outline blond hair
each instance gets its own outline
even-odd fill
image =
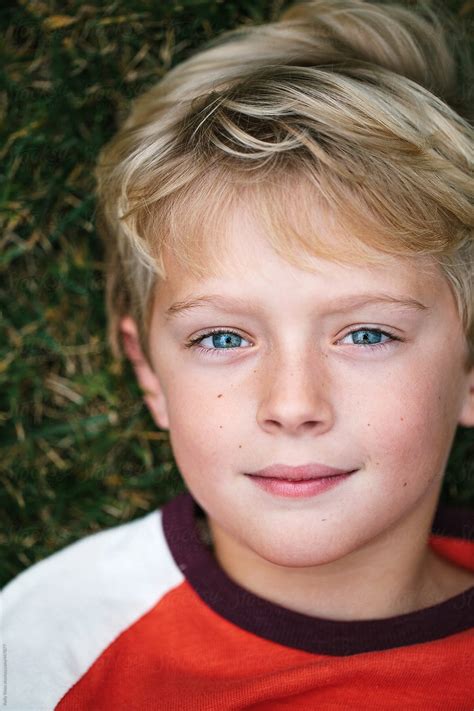
[[[445,22],[425,5],[416,12],[400,5],[351,0],[315,0],[290,7],[276,22],[239,28],[221,35],[208,46],[172,69],[163,79],[136,100],[125,123],[101,152],[97,165],[98,229],[106,245],[108,342],[114,356],[122,358],[118,324],[123,315],[130,314],[138,325],[142,349],[149,359],[148,335],[153,295],[157,281],[166,277],[163,255],[166,249],[196,277],[211,273],[225,247],[225,222],[231,208],[244,203],[263,224],[271,245],[284,259],[303,266],[305,254],[354,263],[372,263],[392,257],[428,257],[441,269],[452,290],[467,339],[467,368],[474,366],[474,268],[472,152],[472,129],[458,72],[459,57],[450,45]],[[337,243],[316,234],[311,217],[315,209],[328,207],[347,238]]]

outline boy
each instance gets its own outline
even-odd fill
[[[467,510],[451,516],[438,502],[445,468],[457,426],[474,427],[474,346],[471,130],[454,95],[455,69],[437,19],[397,6],[337,0],[292,7],[278,23],[234,32],[179,66],[137,101],[126,123],[102,154],[98,169],[101,230],[108,246],[110,341],[118,356],[119,332],[157,427],[169,430],[174,456],[189,491],[143,518],[85,538],[22,573],[4,589],[4,643],[8,661],[7,708],[18,709],[378,709],[470,711],[474,708],[474,529]]]

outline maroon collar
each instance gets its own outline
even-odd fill
[[[186,579],[203,601],[218,614],[243,629],[268,640],[293,648],[319,654],[346,656],[428,642],[461,632],[474,627],[474,586],[466,591],[439,604],[411,613],[380,619],[356,621],[339,621],[315,617],[293,611],[266,600],[244,589],[229,578],[199,536],[196,522],[197,516],[202,510],[189,493],[184,491],[162,507],[164,533],[172,555]],[[470,509],[455,507],[447,507],[439,504],[432,528],[434,534],[454,537],[474,541],[474,515]]]

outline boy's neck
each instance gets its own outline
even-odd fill
[[[474,586],[474,573],[457,566],[436,554],[427,544],[435,509],[439,498],[437,494],[394,529],[360,549],[334,562],[310,568],[292,568],[276,565],[262,558],[231,537],[219,525],[205,517],[200,524],[201,537],[212,551],[217,562],[233,581],[258,596],[292,610],[316,617],[349,621],[383,618],[410,613],[442,602]]]

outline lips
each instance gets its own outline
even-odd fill
[[[355,469],[350,470],[340,469],[317,463],[312,463],[295,467],[281,464],[275,464],[258,471],[247,473],[251,476],[292,481],[298,481],[313,480],[353,473]]]

